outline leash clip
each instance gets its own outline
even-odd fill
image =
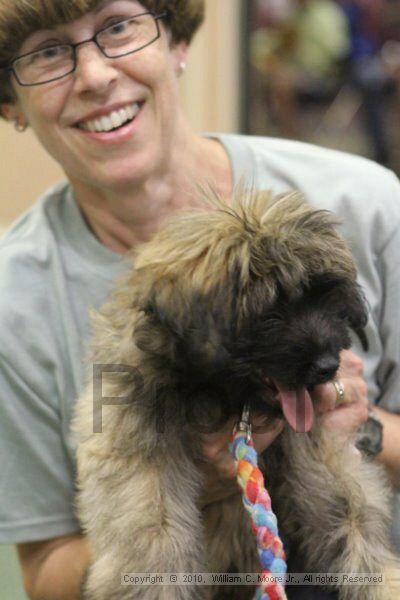
[[[251,433],[250,412],[250,408],[248,403],[246,403],[243,408],[241,419],[237,427],[238,431],[240,431],[246,433],[246,443],[249,443],[251,440]]]

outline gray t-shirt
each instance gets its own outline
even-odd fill
[[[0,242],[0,542],[10,543],[40,540],[79,531],[73,508],[75,450],[69,430],[73,406],[83,384],[83,365],[89,333],[89,309],[101,306],[116,277],[126,268],[123,258],[101,245],[89,230],[75,202],[70,185],[60,184],[52,189],[18,220]],[[341,231],[351,245],[370,307],[368,334],[371,347],[365,359],[365,372],[372,400],[390,410],[400,412],[400,311],[400,187],[396,178],[391,172],[364,159],[296,142],[229,135],[215,135],[227,149],[233,168],[235,184],[242,179],[260,189],[271,189],[277,193],[293,189],[301,190],[313,205],[334,211],[342,221]]]

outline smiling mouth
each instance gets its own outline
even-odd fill
[[[93,119],[80,122],[75,126],[79,129],[92,133],[107,133],[120,129],[133,121],[140,109],[140,104],[136,102],[117,110],[115,110],[106,115]]]

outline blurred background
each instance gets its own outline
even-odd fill
[[[247,58],[242,115],[242,129],[252,134],[281,136],[303,140],[364,155],[392,168],[400,174],[400,97],[399,93],[400,73],[400,0],[250,0],[244,3],[244,53]]]
[[[363,155],[375,159],[400,174],[400,0],[207,0],[207,21],[191,47],[187,70],[181,81],[181,92],[186,111],[195,130],[234,132],[295,138]],[[48,186],[64,177],[60,169],[43,151],[29,130],[23,134],[16,133],[11,125],[0,120],[0,231],[27,209]],[[14,549],[0,546],[0,594],[2,600],[24,600]]]

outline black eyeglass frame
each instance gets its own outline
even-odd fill
[[[87,43],[94,42],[104,57],[111,59],[115,59],[135,53],[154,43],[158,39],[160,38],[161,33],[158,21],[166,16],[168,12],[164,12],[158,15],[151,12],[144,12],[116,22],[101,29],[92,37],[74,44],[56,44],[43,49],[45,50],[60,46],[69,47],[72,49],[73,68],[66,73],[53,79],[35,83],[23,83],[19,78],[16,71],[13,66],[14,63],[19,60],[40,51],[38,50],[15,57],[9,64],[0,66],[0,69],[5,70],[13,74],[18,84],[24,87],[31,87],[45,84],[62,79],[75,71],[77,67],[78,62],[76,49],[80,46]],[[116,56],[108,56],[97,40],[97,37],[105,31],[115,26],[135,18],[144,16],[147,15],[151,15],[154,19],[157,31],[157,35],[151,41],[136,49]]]

